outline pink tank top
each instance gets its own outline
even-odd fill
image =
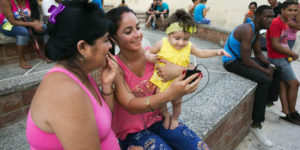
[[[115,106],[113,116],[112,127],[118,138],[122,140],[125,140],[126,136],[130,133],[135,133],[143,130],[149,127],[153,124],[162,120],[162,116],[160,115],[158,111],[139,114],[134,115],[125,110],[123,107],[118,104],[115,104]],[[137,97],[144,97],[153,95],[155,92],[156,86],[149,81],[151,77],[153,74],[154,68],[154,64],[146,62],[144,74],[141,78],[137,76],[122,62],[118,56],[116,56],[117,59],[120,66],[124,72],[125,80],[128,85],[129,86],[132,93]]]
[[[119,144],[115,135],[111,128],[112,115],[110,110],[108,106],[101,96],[99,92],[96,84],[94,80],[88,74],[88,79],[89,79],[96,91],[101,101],[102,105],[101,107],[94,97],[81,81],[74,75],[69,71],[63,68],[55,67],[50,70],[44,77],[45,78],[49,73],[56,72],[61,72],[67,75],[71,78],[77,83],[79,84],[89,97],[92,104],[93,108],[100,139],[101,145],[101,150],[120,150]],[[42,130],[35,125],[31,117],[31,114],[29,110],[27,121],[26,136],[31,150],[62,150],[64,149],[55,134],[56,133],[48,133]]]
[[[18,7],[22,10],[20,11],[23,11],[24,15],[29,16],[31,16],[31,12],[29,0],[25,0],[26,6],[27,7],[23,8],[20,6]],[[10,0],[12,8],[11,8],[15,19],[16,19],[20,18],[20,14],[19,14],[17,6],[15,4],[14,0]],[[0,24],[8,22],[8,21],[3,14],[1,10],[0,11],[1,11],[0,16]]]

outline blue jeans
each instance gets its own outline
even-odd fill
[[[4,23],[0,25],[0,30],[3,34],[7,36],[16,37],[16,45],[23,46],[27,45],[30,39],[30,34],[27,28],[23,26],[13,26],[11,31],[6,30],[1,27],[5,24]],[[43,38],[44,43],[46,43],[47,42],[49,38],[47,34],[46,33],[46,32],[40,34],[44,37]],[[47,30],[47,26],[45,24],[43,26],[45,32]]]
[[[162,126],[162,121],[152,125],[152,126],[145,130],[135,133],[128,134],[125,140],[124,141],[120,141],[120,145],[123,150],[127,150],[128,147],[132,145],[137,146],[141,146],[146,150],[173,150],[171,149],[178,150],[209,150],[208,146],[190,129],[184,124],[183,124],[180,120],[179,125],[176,129],[172,130],[166,129]]]
[[[198,21],[195,22],[198,24],[210,24],[211,20],[204,18],[202,20]]]

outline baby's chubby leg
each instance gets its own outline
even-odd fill
[[[172,130],[178,127],[178,119],[181,113],[182,101],[182,97],[181,97],[179,98],[178,98],[172,101],[172,109],[173,107],[172,112],[173,112],[171,117],[170,124],[170,128],[168,128]]]
[[[164,104],[159,110],[162,115],[164,118],[163,125],[165,129],[169,129],[170,124],[170,120],[171,116],[168,110],[167,105],[168,104]],[[156,89],[156,93],[160,93],[160,88],[157,87]]]

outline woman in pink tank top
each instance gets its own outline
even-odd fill
[[[27,120],[26,136],[31,150],[59,150],[64,149],[73,150],[77,149],[90,150],[119,150],[120,148],[116,137],[111,127],[112,117],[111,109],[112,107],[112,94],[113,92],[112,83],[118,71],[118,66],[115,59],[109,52],[111,45],[108,39],[108,31],[110,24],[109,20],[105,17],[103,12],[99,10],[97,6],[88,2],[88,0],[81,1],[64,1],[62,7],[54,18],[55,22],[49,23],[48,27],[50,39],[46,49],[46,55],[53,60],[58,62],[44,77],[35,94],[30,108]],[[101,76],[102,91],[100,93],[95,82],[88,74],[99,67],[102,71]]]
[[[163,68],[160,68],[161,72],[159,74],[164,78],[168,80],[173,79],[177,77],[169,88],[163,92],[155,94],[155,86],[149,81],[153,73],[154,65],[145,61],[144,54],[145,50],[142,46],[143,33],[137,18],[132,10],[126,7],[118,7],[120,8],[115,8],[106,13],[114,24],[110,34],[120,48],[120,52],[117,57],[121,72],[117,76],[114,83],[115,83],[116,89],[114,93],[116,102],[114,109],[112,127],[119,140],[122,149],[127,149],[130,145],[140,146],[144,149],[160,149],[169,150],[173,149],[204,150],[208,149],[207,145],[191,130],[181,122],[179,124],[174,130],[166,129],[162,126],[162,117],[158,109],[166,103],[178,97],[180,97],[197,89],[200,78],[191,84],[189,84],[192,79],[199,77],[199,74],[195,74],[183,81],[183,79],[185,72],[183,66],[182,68],[167,62]],[[183,133],[188,133],[188,136]]]

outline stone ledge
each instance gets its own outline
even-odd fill
[[[203,28],[213,30],[221,33],[228,34],[228,35],[232,32],[228,30],[227,30],[217,27],[215,27],[211,25],[201,24],[197,24],[197,26]]]
[[[229,31],[216,27],[210,25],[198,24],[197,27],[197,32],[192,36],[194,36],[202,40],[204,40],[212,42],[219,45],[219,46],[224,47],[225,44],[228,36],[231,32],[232,31]]]
[[[37,72],[31,73],[26,75],[18,76],[2,80],[0,80],[0,96],[22,91],[31,87],[35,86],[39,84],[43,76],[47,73],[49,69],[48,69]]]
[[[229,73],[220,79],[214,84],[207,87],[203,92],[198,95],[194,97],[192,101],[189,101],[183,104],[182,109],[183,107],[181,118],[184,122],[204,140],[213,149],[219,150],[220,148],[226,150],[230,150],[235,148],[246,135],[248,133],[251,121],[252,108],[253,106],[254,92],[256,88],[256,83],[233,74]],[[183,100],[187,99],[191,96],[186,96]]]
[[[5,35],[0,32],[0,44],[6,44],[15,43],[16,42],[16,38],[12,37],[5,36]]]

